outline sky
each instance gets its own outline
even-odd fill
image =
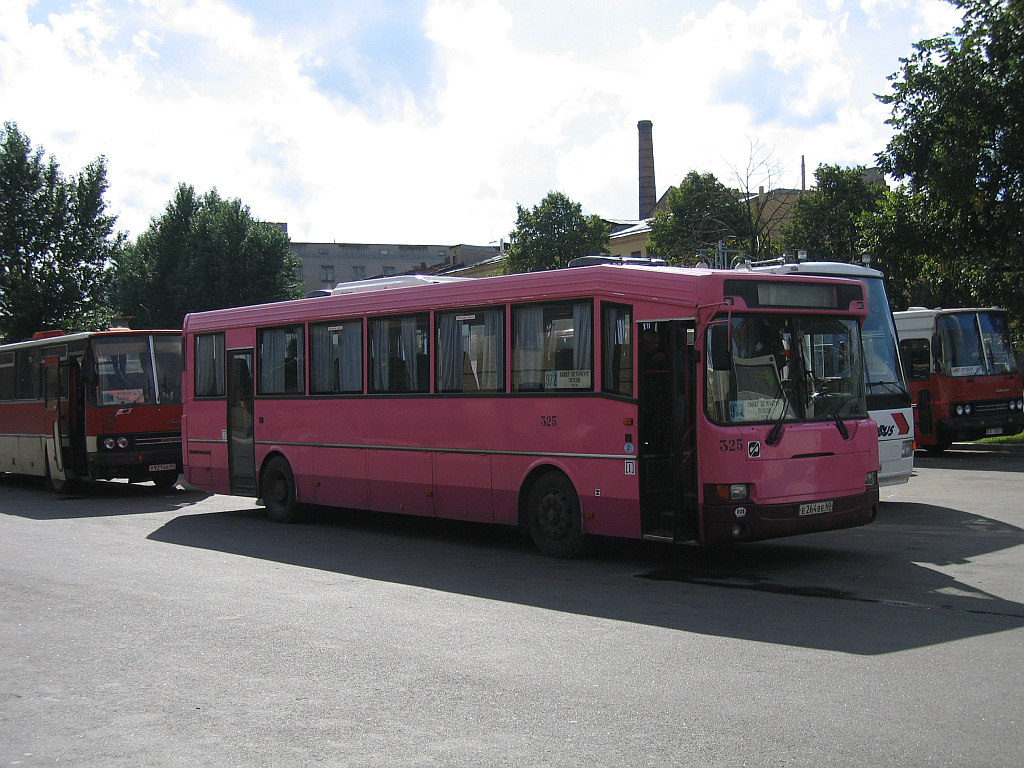
[[[13,123],[69,176],[102,155],[107,163],[107,203],[119,229],[136,238],[164,211],[180,182],[242,200],[258,220],[287,223],[292,241],[485,245],[506,238],[515,225],[517,203],[530,209],[552,191],[562,192],[590,214],[625,220],[638,218],[638,120],[652,120],[658,196],[694,169],[736,188],[800,188],[802,157],[809,187],[818,165],[871,166],[891,135],[888,108],[877,100],[916,42],[954,30],[960,15],[946,0],[593,0],[575,3],[549,0],[196,0],[3,0],[0,4],[0,121]]]

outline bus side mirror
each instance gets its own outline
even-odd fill
[[[727,371],[732,369],[732,357],[730,349],[729,326],[722,323],[710,326],[709,359],[710,366],[713,371]]]

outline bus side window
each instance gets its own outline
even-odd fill
[[[907,339],[900,342],[900,353],[904,368],[904,372],[908,380],[924,380],[929,377],[931,370],[931,355],[929,342],[925,339]]]
[[[633,377],[632,312],[631,307],[619,306],[604,304],[602,308],[602,391],[628,396],[633,395]]]
[[[568,389],[593,390],[593,330],[592,307],[590,302],[563,303],[522,306],[513,308],[513,344],[512,371],[514,391],[548,391]]]
[[[14,351],[0,355],[0,400],[14,400],[16,388],[15,361],[15,356]]]
[[[258,389],[260,394],[305,394],[304,328],[300,325],[286,327],[262,329],[258,331]]]

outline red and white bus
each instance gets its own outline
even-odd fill
[[[862,328],[868,412],[878,425],[880,472],[879,485],[884,486],[906,483],[913,474],[914,439],[912,399],[900,361],[897,335],[892,312],[885,287],[883,273],[866,266],[836,262],[799,261],[795,263],[775,262],[769,265],[751,267],[756,271],[768,271],[778,274],[803,274],[845,277],[862,281],[867,289],[869,313]]]
[[[151,480],[159,486],[172,486],[181,472],[181,387],[182,367],[181,334],[177,331],[113,330],[67,334],[58,331],[38,333],[30,340],[0,346],[0,471],[46,478],[52,488],[61,492],[69,481],[125,478],[133,482]]]
[[[507,524],[527,530],[542,553],[573,557],[588,534],[704,543],[748,541],[862,525],[874,519],[878,500],[878,431],[866,410],[860,327],[868,310],[863,285],[852,281],[657,267],[596,265],[544,272],[472,279],[408,277],[344,284],[325,297],[199,313],[186,316],[183,433],[186,481],[210,492],[260,496],[272,520],[292,521],[301,503]]]
[[[917,443],[931,453],[940,453],[956,441],[970,441],[990,436],[1015,435],[1024,430],[1024,400],[1022,396],[1022,378],[1010,342],[1005,311],[997,308],[932,309],[916,307],[894,314],[900,341],[900,353],[914,400]]]

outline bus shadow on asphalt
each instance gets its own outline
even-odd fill
[[[729,547],[704,548],[619,540],[597,540],[586,558],[570,561],[547,559],[534,551],[530,542],[511,529],[468,523],[363,512],[315,509],[308,522],[289,526],[272,524],[260,509],[178,516],[151,534],[151,540],[375,580],[561,612],[708,635],[866,655],[889,653],[1024,627],[1024,604],[984,591],[947,572],[972,558],[1024,544],[1024,530],[1003,523],[943,507],[895,502],[883,504],[878,521],[866,527]]]
[[[41,478],[0,474],[0,513],[36,520],[60,520],[81,518],[146,514],[180,510],[210,496],[205,492],[177,488],[159,488],[151,483],[131,484],[124,481],[95,481],[75,483],[66,493],[53,493],[45,489]]]

